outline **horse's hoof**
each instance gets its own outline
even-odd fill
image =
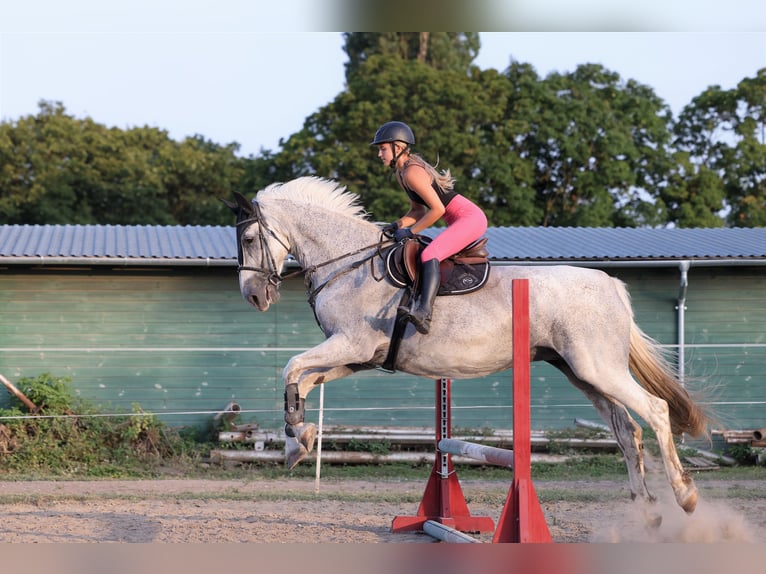
[[[301,423],[293,427],[293,428],[298,441],[306,450],[308,454],[313,451],[314,445],[318,432],[316,425],[312,423]]]
[[[695,488],[686,496],[684,500],[679,500],[680,505],[687,514],[692,514],[695,510],[697,505],[698,499],[698,494]]]
[[[661,526],[663,518],[662,515],[648,510],[644,510],[643,516],[645,523],[646,527],[650,530],[657,530]]]
[[[290,451],[286,452],[286,460],[289,471],[290,470],[294,469],[301,461],[307,457],[308,453],[307,449],[302,445],[298,445],[298,447]]]
[[[290,425],[289,431],[285,441],[285,456],[288,467],[291,470],[300,462],[307,457],[313,449],[317,434],[317,427],[312,423],[300,423],[296,425]]]

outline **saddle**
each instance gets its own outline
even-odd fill
[[[441,282],[437,295],[457,295],[471,293],[483,287],[489,276],[490,263],[488,259],[489,253],[486,247],[488,238],[481,238],[440,263]],[[387,277],[395,285],[403,288],[419,285],[419,277],[421,270],[421,253],[431,242],[430,238],[423,236],[416,237],[394,245],[385,255]]]

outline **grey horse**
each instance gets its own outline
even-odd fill
[[[683,433],[697,436],[706,433],[710,418],[679,382],[656,342],[643,333],[634,321],[629,295],[623,283],[600,270],[563,266],[494,266],[485,288],[465,296],[436,299],[430,335],[421,335],[410,325],[406,328],[395,367],[402,372],[433,379],[443,377],[459,380],[480,377],[512,368],[512,279],[528,278],[530,295],[530,356],[533,361],[546,361],[560,370],[589,399],[612,430],[626,461],[632,498],[650,502],[655,500],[647,489],[642,451],[642,429],[629,415],[630,408],[656,433],[667,477],[679,505],[689,514],[696,508],[698,493],[691,476],[684,470],[676,452],[673,435]],[[278,300],[282,266],[289,253],[295,257],[306,276],[310,302],[326,340],[291,358],[284,368],[287,463],[292,468],[313,449],[317,426],[304,420],[304,398],[315,386],[381,365],[386,360],[402,290],[383,279],[384,263],[379,256],[382,229],[368,219],[356,196],[334,181],[312,177],[303,177],[263,188],[251,202],[238,193],[236,203],[227,203],[237,215],[240,290],[246,301],[263,313]]]

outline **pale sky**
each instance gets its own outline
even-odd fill
[[[122,3],[99,0],[39,1],[15,2],[0,0],[0,121],[10,121],[37,113],[39,100],[61,101],[71,115],[122,128],[146,125],[163,129],[177,140],[197,133],[219,144],[240,143],[240,156],[256,155],[263,149],[277,150],[279,141],[300,130],[306,117],[332,101],[344,88],[344,61],[341,32],[291,31],[285,20],[270,21],[269,3],[226,0],[244,10],[250,19],[245,22],[238,12],[213,9],[218,3],[201,0],[132,1],[130,10]],[[512,59],[532,64],[542,77],[553,71],[568,72],[585,63],[599,63],[624,78],[647,84],[678,114],[691,99],[713,84],[728,90],[766,66],[766,31],[752,31],[752,26],[737,30],[729,24],[722,32],[707,24],[670,32],[481,32],[482,47],[475,63],[483,69],[504,70]],[[309,0],[288,0],[279,4],[286,7]],[[305,9],[299,22],[307,30]]]

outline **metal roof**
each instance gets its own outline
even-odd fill
[[[766,258],[766,228],[672,228],[666,229],[630,228],[497,227],[488,230],[488,246],[493,259],[513,261],[611,261],[705,259],[755,259]]]
[[[71,263],[158,264],[221,264],[236,265],[236,236],[234,227],[198,226],[133,226],[111,225],[0,225],[0,263]]]
[[[554,263],[633,264],[643,262],[647,264],[685,260],[700,262],[735,262],[761,265],[766,263],[766,228],[711,228],[689,229],[494,227],[486,231],[491,260],[518,263]],[[0,264],[207,265],[236,265],[235,231],[233,227],[197,226],[36,225],[0,225]],[[426,233],[431,236],[438,234],[439,229],[431,229]]]

